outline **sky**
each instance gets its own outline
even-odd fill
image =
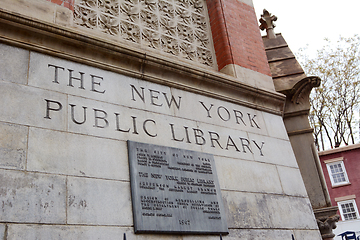
[[[328,38],[333,41],[338,40],[339,36],[347,37],[351,37],[356,34],[360,35],[359,17],[360,5],[360,0],[295,0],[253,0],[253,2],[257,17],[259,20],[264,8],[277,17],[275,32],[281,33],[291,49],[295,54],[299,48],[304,48],[308,44],[307,54],[312,57],[318,49],[325,45],[323,38]],[[261,34],[266,35],[265,29]]]

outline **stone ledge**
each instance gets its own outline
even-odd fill
[[[184,62],[165,57],[165,56],[140,49],[118,42],[96,36],[90,36],[78,29],[62,26],[39,20],[34,19],[0,9],[0,42],[32,50],[111,71],[177,88],[246,106],[279,115],[283,114],[285,96],[277,92],[254,87],[240,82],[233,77],[217,72],[210,68],[203,68]]]

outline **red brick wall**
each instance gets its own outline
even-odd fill
[[[63,6],[70,9],[70,10],[74,10],[74,1],[76,0],[46,0],[56,4]]]
[[[211,27],[218,66],[220,70],[229,64],[234,64],[265,74],[271,76],[271,74],[266,55],[261,36],[256,15],[253,7],[250,6],[237,0],[207,0],[208,9]]]
[[[355,201],[359,211],[360,211],[360,152],[360,148],[351,150],[340,152],[323,156],[320,156],[320,159],[325,178],[331,200],[333,206],[337,206],[337,203],[335,202],[335,198],[351,195],[356,195]],[[349,179],[350,185],[336,187],[332,187],[328,171],[325,163],[323,162],[326,160],[333,159],[339,157],[343,157],[343,162]]]

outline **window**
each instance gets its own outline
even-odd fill
[[[343,221],[357,219],[359,218],[359,215],[355,200],[353,199],[351,200],[350,200],[338,202],[338,206],[340,211],[341,217]]]
[[[337,186],[347,184],[349,183],[349,181],[344,165],[343,161],[339,161],[333,162],[331,161],[326,164],[327,168],[330,178],[332,185],[333,186]]]

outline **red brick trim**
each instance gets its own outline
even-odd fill
[[[218,66],[220,70],[229,64],[234,64],[271,76],[271,74],[266,55],[257,20],[254,8],[238,0],[206,0],[208,9],[214,45]]]
[[[47,0],[47,1],[63,6],[67,8],[68,8],[73,11],[74,9],[74,4],[75,0]]]

